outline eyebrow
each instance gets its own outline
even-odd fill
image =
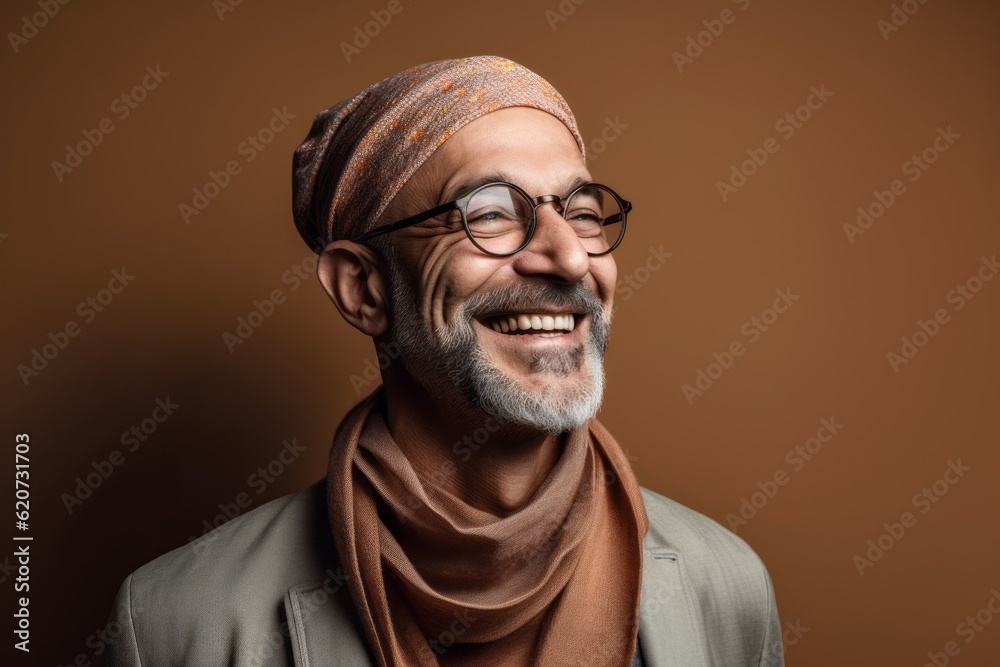
[[[460,184],[448,195],[442,198],[441,203],[457,200],[469,194],[477,188],[487,184],[500,181],[514,184],[526,190],[525,188],[518,183],[516,179],[501,171],[481,176],[473,180],[464,182]],[[564,191],[567,195],[573,190],[578,187],[592,182],[580,176],[576,176],[566,186]]]

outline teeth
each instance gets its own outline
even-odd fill
[[[522,331],[530,331],[547,332],[535,334],[545,337],[557,336],[575,329],[575,316],[570,313],[560,315],[538,314],[527,314],[507,315],[490,318],[488,322],[495,331],[503,333]]]

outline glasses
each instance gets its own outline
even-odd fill
[[[478,187],[465,196],[400,221],[375,228],[352,240],[360,242],[407,227],[454,210],[460,211],[463,227],[468,237],[476,247],[487,254],[495,256],[508,256],[517,253],[528,245],[536,229],[537,221],[536,209],[544,203],[553,203],[576,233],[590,256],[600,256],[611,252],[620,244],[625,234],[627,214],[631,211],[633,205],[606,186],[588,182],[576,188],[567,196],[545,195],[533,198],[518,186],[505,182],[491,182]]]

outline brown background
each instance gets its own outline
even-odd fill
[[[164,3],[70,2],[18,51],[3,55],[4,209],[0,240],[4,356],[3,439],[26,430],[32,437],[33,664],[62,665],[93,653],[86,639],[105,623],[115,591],[130,570],[189,539],[243,491],[258,505],[321,477],[333,428],[359,396],[351,381],[374,355],[370,342],[343,323],[313,277],[293,292],[281,275],[311,255],[293,230],[290,212],[290,158],[317,111],[417,62],[477,54],[503,54],[541,73],[569,99],[589,143],[615,118],[623,129],[593,163],[593,174],[636,203],[629,236],[616,255],[621,276],[634,273],[656,246],[673,256],[632,294],[620,291],[603,419],[629,453],[641,483],[723,522],[764,482],[783,469],[791,479],[740,531],[772,572],[782,619],[809,629],[786,653],[789,665],[921,665],[948,641],[959,641],[955,665],[994,665],[1000,652],[1000,621],[965,644],[955,625],[984,607],[999,580],[998,327],[1000,281],[993,281],[957,313],[945,294],[1000,249],[997,210],[998,9],[992,2],[929,0],[886,41],[876,23],[893,12],[890,1],[810,2],[752,0],[744,11],[729,1],[663,3],[585,1],[553,30],[545,13],[560,3],[403,2],[403,10],[348,64],[339,46],[387,3],[243,2],[220,19],[210,0]],[[680,389],[741,335],[742,324],[771,304],[779,287],[801,297],[706,393],[689,404]],[[69,516],[60,498],[116,448],[122,432],[149,416],[158,397],[181,407]],[[914,359],[894,373],[885,356],[940,307],[952,317]],[[908,187],[879,221],[851,244],[842,227],[897,177]],[[918,522],[862,577],[852,559],[907,509]],[[187,226],[177,207],[234,158],[243,171]],[[275,288],[288,300],[231,354],[221,337]],[[70,319],[82,324],[80,334],[26,386],[16,371]],[[781,148],[724,203],[715,184],[770,136]],[[106,116],[116,128],[60,183],[50,166]],[[902,164],[949,126],[962,137],[915,183],[901,172]],[[728,7],[737,19],[680,73],[671,56]],[[972,469],[925,515],[910,500],[958,458]],[[125,120],[115,117],[110,104],[158,64],[170,74]],[[845,426],[804,468],[794,472],[784,455],[813,435],[825,416]],[[87,325],[75,309],[123,267],[136,279]],[[268,124],[275,106],[296,118],[250,164],[236,151],[239,143]],[[774,122],[806,101],[813,84],[834,94],[790,139],[776,133]],[[247,480],[293,438],[307,450],[259,495]],[[3,31],[18,31],[37,4],[18,0],[0,11]],[[3,570],[3,599],[12,600],[11,575]],[[2,498],[12,498],[11,473],[4,473]]]

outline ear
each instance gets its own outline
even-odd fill
[[[380,336],[388,330],[389,319],[388,274],[384,264],[376,253],[367,246],[346,240],[338,240],[327,245],[320,254],[318,265],[318,277],[325,290],[345,320],[360,331],[371,337]]]

